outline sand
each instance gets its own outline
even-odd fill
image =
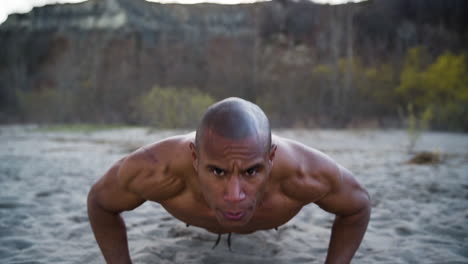
[[[434,165],[412,165],[405,162],[412,157],[405,151],[409,140],[404,131],[382,131],[282,130],[275,133],[295,139],[325,152],[340,163],[351,170],[372,196],[372,218],[363,242],[354,259],[353,263],[468,263],[468,135],[449,133],[425,133],[416,146],[416,150],[439,151],[443,161]],[[86,196],[90,187],[112,163],[139,146],[181,132],[177,131],[162,131],[150,132],[146,128],[125,129],[91,132],[44,132],[33,126],[0,126],[0,263],[104,263],[90,228],[86,212]],[[295,218],[277,230],[261,231],[248,235],[232,234],[232,252],[228,251],[225,235],[216,249],[211,249],[217,236],[199,228],[188,226],[172,217],[159,204],[147,202],[135,210],[123,214],[127,224],[130,250],[134,263],[324,263],[333,216],[314,205],[306,206]]]

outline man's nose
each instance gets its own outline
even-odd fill
[[[245,199],[246,195],[245,194],[242,190],[240,181],[238,177],[236,176],[231,176],[228,181],[227,184],[225,191],[224,196],[225,201],[232,202],[239,202]]]

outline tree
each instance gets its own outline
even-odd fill
[[[463,54],[457,55],[447,52],[441,55],[431,64],[427,63],[427,57],[422,48],[414,48],[409,51],[407,56],[404,68],[401,74],[401,82],[396,92],[403,98],[405,105],[414,104],[414,112],[421,113],[430,107],[434,112],[434,123],[438,128],[459,129],[468,130],[468,66],[466,55]]]

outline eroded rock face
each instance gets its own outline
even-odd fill
[[[73,4],[47,5],[43,7],[35,8],[28,14],[14,14],[9,16],[7,20],[1,27],[3,31],[16,31],[20,30],[35,31],[45,31],[49,30],[60,31],[124,30],[148,33],[153,32],[182,33],[186,38],[179,40],[196,40],[205,34],[212,35],[226,35],[231,36],[245,34],[252,34],[255,17],[253,15],[254,6],[262,5],[227,5],[205,4],[191,5],[169,4],[162,4],[140,0],[89,0],[81,3]]]
[[[318,5],[308,1],[292,1],[286,0],[239,5],[198,4],[194,5],[162,4],[140,0],[91,0],[73,4],[49,5],[33,9],[30,13],[10,15],[0,27],[0,121],[7,120],[18,111],[17,92],[47,89],[70,92],[83,100],[75,108],[74,121],[101,121],[132,122],[132,100],[155,85],[166,87],[194,87],[219,98],[230,96],[239,96],[253,100],[262,95],[309,85],[313,81],[310,73],[313,66],[319,63],[338,66],[340,58],[354,56],[363,58],[364,63],[404,56],[406,49],[418,44],[423,37],[433,44],[434,50],[443,48],[458,49],[467,37],[458,31],[466,27],[459,27],[461,14],[448,12],[468,6],[466,1],[460,0],[444,7],[443,18],[450,17],[445,24],[430,25],[431,21],[445,21],[439,19],[412,17],[410,11],[424,12],[426,6],[438,0],[424,1],[418,6],[405,4],[407,0],[391,1],[393,6],[383,5],[393,12],[381,8],[384,1],[372,1],[338,6]],[[335,77],[334,84],[340,89],[339,80]]]
[[[248,50],[252,48],[255,35],[253,9],[251,5],[228,6],[208,4],[194,5],[165,5],[136,0],[92,0],[77,4],[51,5],[33,9],[31,13],[11,15],[0,27],[0,44],[1,62],[0,77],[3,93],[10,98],[16,89],[28,90],[48,87],[78,90],[87,87],[100,90],[96,95],[104,97],[110,91],[120,91],[110,100],[120,102],[126,98],[125,92],[119,90],[134,92],[139,89],[147,89],[155,84],[182,86],[205,86],[208,81],[206,73],[210,67],[213,55],[222,60],[227,57],[235,57],[243,53],[250,54]],[[106,99],[102,97],[102,103],[107,103]]]

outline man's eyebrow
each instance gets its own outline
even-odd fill
[[[265,166],[261,163],[258,163],[254,164],[250,166],[245,169],[243,169],[244,172],[252,169],[261,169]]]
[[[225,171],[227,170],[225,169],[224,169],[220,166],[216,165],[208,164],[207,163],[206,168],[211,169],[219,169]]]

